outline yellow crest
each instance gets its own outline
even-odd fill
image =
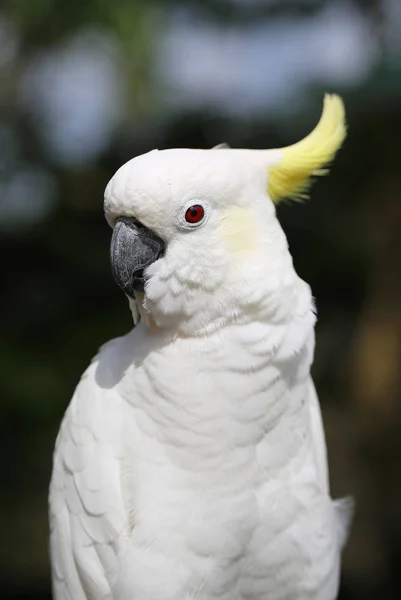
[[[316,127],[307,137],[297,143],[282,149],[282,157],[279,163],[269,169],[268,194],[275,203],[285,197],[297,200],[302,200],[308,197],[307,190],[311,183],[311,177],[327,174],[328,170],[321,168],[331,161],[342,144],[346,136],[345,112],[343,102],[338,95],[325,94],[322,115]]]

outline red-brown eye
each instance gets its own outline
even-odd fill
[[[188,223],[193,224],[199,223],[204,217],[205,213],[204,209],[201,205],[197,204],[192,206],[191,206],[186,210],[185,215],[185,219]]]

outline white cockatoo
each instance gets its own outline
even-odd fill
[[[325,441],[319,405],[310,373],[314,350],[315,307],[309,286],[295,272],[286,239],[276,217],[275,204],[281,197],[303,197],[313,175],[319,175],[341,145],[346,133],[343,103],[337,95],[325,95],[322,117],[312,133],[291,147],[266,151],[223,148],[208,150],[184,149],[155,150],[137,157],[120,168],[108,184],[105,194],[105,214],[113,230],[110,258],[114,277],[129,299],[136,327],[129,333],[104,345],[81,379],[63,421],[56,444],[50,494],[51,555],[54,600],[333,600],[337,597],[341,551],[346,539],[351,510],[348,500],[332,501],[329,490]]]

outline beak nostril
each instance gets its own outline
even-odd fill
[[[134,217],[132,219],[138,229],[146,229],[146,226],[140,221]]]

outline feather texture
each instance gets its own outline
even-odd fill
[[[83,376],[69,407],[58,436],[55,451],[50,496],[51,552],[53,570],[53,589],[55,598],[76,600],[92,598],[112,599],[111,584],[118,569],[117,557],[129,540],[130,530],[127,511],[124,505],[121,481],[121,462],[123,454],[123,444],[121,439],[124,416],[124,404],[115,390],[102,388],[96,384],[95,375],[97,365],[96,360]],[[107,356],[114,347],[113,343],[102,348],[102,356]]]
[[[307,191],[311,184],[311,177],[327,174],[328,170],[321,168],[332,161],[337,151],[341,147],[346,135],[345,114],[343,102],[339,96],[326,94],[324,100],[323,112],[319,123],[309,135],[300,141],[282,150],[282,158],[278,164],[270,168],[268,188],[270,198],[275,202],[285,197],[300,200],[308,198]]]

